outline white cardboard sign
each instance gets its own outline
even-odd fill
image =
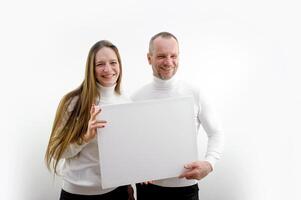
[[[193,97],[183,97],[179,98],[154,100],[122,104],[102,106],[102,111],[96,118],[108,121],[106,128],[98,129],[98,142],[100,161],[101,180],[103,189],[108,188],[151,180],[155,180],[180,176],[183,171],[184,164],[197,160],[197,140],[196,127],[194,119],[193,102]]]

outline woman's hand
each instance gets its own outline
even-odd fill
[[[88,127],[87,131],[84,135],[83,138],[84,142],[88,143],[89,142],[93,139],[95,138],[97,132],[97,128],[104,128],[107,122],[103,120],[97,120],[96,117],[101,111],[100,107],[93,104],[90,111],[90,118],[88,122]]]

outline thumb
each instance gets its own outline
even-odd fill
[[[186,164],[185,163],[184,168],[189,169],[190,169],[194,168],[198,166],[197,162],[193,162],[191,163]]]

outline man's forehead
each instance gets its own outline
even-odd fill
[[[158,37],[160,38],[156,38],[153,43],[154,50],[157,52],[172,52],[177,53],[178,51],[178,45],[177,41],[173,38],[166,38]]]
[[[157,45],[163,43],[173,44],[177,44],[177,40],[172,37],[161,37],[161,36],[157,38],[153,41],[153,44]]]

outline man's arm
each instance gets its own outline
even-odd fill
[[[179,176],[181,178],[191,179],[195,179],[200,180],[208,175],[214,168],[215,164],[220,158],[222,153],[224,142],[224,136],[220,126],[217,121],[213,111],[210,106],[206,103],[205,99],[198,94],[197,99],[198,97],[198,104],[199,109],[198,114],[198,119],[205,131],[208,137],[207,151],[205,156],[205,160],[201,161],[196,161],[188,164],[183,167],[188,170]]]

